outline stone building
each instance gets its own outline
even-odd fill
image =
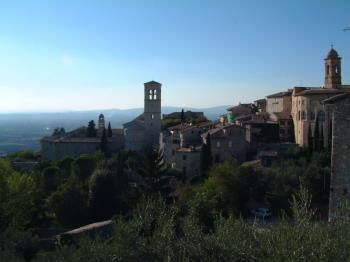
[[[328,112],[324,108],[322,101],[335,95],[349,92],[350,86],[346,85],[342,85],[341,78],[341,59],[336,51],[332,48],[329,52],[325,60],[325,82],[324,87],[294,87],[292,97],[292,114],[294,125],[295,142],[301,146],[308,146],[309,129],[312,133],[311,138],[314,134],[316,120],[318,120],[320,129],[323,133],[324,137],[324,146],[328,146],[328,141],[327,141],[330,123],[330,117]]]
[[[291,114],[292,108],[292,89],[286,91],[277,93],[267,96],[267,112],[269,115],[269,119],[274,122],[279,124],[280,140],[283,142],[290,142],[292,139],[294,130],[293,129],[293,122]]]
[[[77,157],[84,154],[93,154],[100,149],[101,143],[101,137],[103,130],[101,125],[104,120],[103,114],[99,116],[99,129],[97,129],[97,137],[86,137],[86,127],[82,127],[74,130],[65,134],[57,136],[52,136],[44,137],[41,141],[41,154],[44,159],[53,160],[58,160],[65,156]],[[108,143],[108,149],[112,152],[116,152],[122,148],[124,143],[123,129],[112,129],[112,137],[107,137]]]
[[[249,149],[249,145],[246,140],[245,128],[234,124],[229,125],[219,125],[202,135],[204,143],[207,143],[208,134],[210,134],[211,148],[212,155],[214,163],[218,163],[223,161],[231,157],[235,159],[240,163],[246,161],[247,155]]]
[[[184,173],[185,175],[190,176],[197,175],[199,171],[200,159],[200,154],[202,142],[202,138],[201,135],[209,130],[212,125],[212,121],[209,121],[196,124],[180,124],[166,129],[161,132],[161,141],[160,148],[164,154],[164,159],[167,164],[172,168]]]
[[[346,93],[344,94],[337,95],[323,101],[325,102],[327,111],[330,112],[330,118],[332,122],[332,143],[331,174],[330,193],[329,202],[329,221],[336,219],[339,206],[343,201],[350,201],[350,143],[350,93]]]
[[[133,120],[123,125],[125,142],[125,149],[135,151],[139,151],[148,146],[159,146],[159,138],[161,130],[161,84],[155,81],[151,81],[144,84],[144,113],[140,115]]]

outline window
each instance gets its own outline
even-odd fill
[[[313,111],[311,111],[310,115],[310,119],[313,120],[315,120],[315,112]]]
[[[185,161],[187,158],[187,156],[186,155],[182,155],[182,159]]]
[[[301,119],[304,120],[306,120],[306,115],[305,111],[302,111],[301,115]]]
[[[280,125],[285,125],[285,121],[280,121]]]
[[[228,143],[228,147],[231,148],[232,147],[232,143],[231,139]]]
[[[157,98],[157,90],[153,90],[153,99],[156,100]]]
[[[318,112],[318,115],[319,121],[325,121],[325,112],[321,110],[321,111]]]
[[[172,156],[176,155],[175,154],[175,150],[172,150]]]
[[[151,119],[154,119],[154,114],[151,114]]]
[[[152,91],[151,89],[149,92],[149,100],[152,100],[153,96]]]
[[[221,155],[217,154],[215,156],[215,161],[216,163],[220,162],[220,156]]]
[[[220,146],[220,141],[217,141],[216,146],[218,149]]]
[[[183,174],[186,175],[186,170],[187,172],[186,168],[187,169],[185,165],[183,168]]]

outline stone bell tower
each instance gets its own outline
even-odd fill
[[[330,89],[342,88],[341,87],[342,84],[341,79],[341,58],[338,54],[336,50],[334,50],[332,45],[332,47],[328,54],[326,59],[325,60],[325,88]]]
[[[161,130],[161,84],[155,81],[151,81],[144,84],[144,115],[143,113],[144,118],[145,132],[146,140],[151,144],[155,145],[159,145],[159,138]]]

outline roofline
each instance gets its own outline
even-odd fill
[[[350,93],[341,93],[343,94],[339,94],[326,99],[322,101],[322,103],[327,104],[332,104],[337,101],[344,100],[342,99],[350,98]]]

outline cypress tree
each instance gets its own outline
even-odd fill
[[[89,120],[88,126],[86,132],[86,136],[89,137],[96,137],[97,135],[97,131],[95,127],[95,123],[92,119],[90,122]]]
[[[108,130],[107,135],[108,137],[112,137],[113,133],[112,132],[110,121],[108,125]]]
[[[322,151],[323,151],[324,147],[324,137],[323,128],[323,124],[321,127],[320,133],[319,146],[319,150]]]
[[[292,118],[291,120],[291,128],[290,141],[291,143],[295,143],[295,137],[294,122]]]
[[[181,114],[181,123],[184,123],[185,121],[185,116],[184,109],[182,109]]]
[[[313,150],[313,139],[311,127],[311,123],[309,124],[308,133],[308,149],[311,154]]]
[[[327,142],[328,146],[328,150],[331,151],[332,149],[332,121],[330,121],[328,135],[328,142],[327,140],[328,144]]]
[[[209,133],[208,134],[206,138],[206,143],[203,143],[203,147],[202,145],[200,164],[201,174],[202,177],[206,177],[210,167],[211,167],[213,159],[212,160],[211,145],[211,137]]]
[[[319,125],[319,120],[317,116],[315,124],[314,137],[314,149],[315,151],[319,151],[320,149],[320,142]]]
[[[108,143],[108,141],[106,133],[106,129],[103,129],[103,132],[101,138],[100,145],[100,149],[104,154],[105,156],[109,156]]]

